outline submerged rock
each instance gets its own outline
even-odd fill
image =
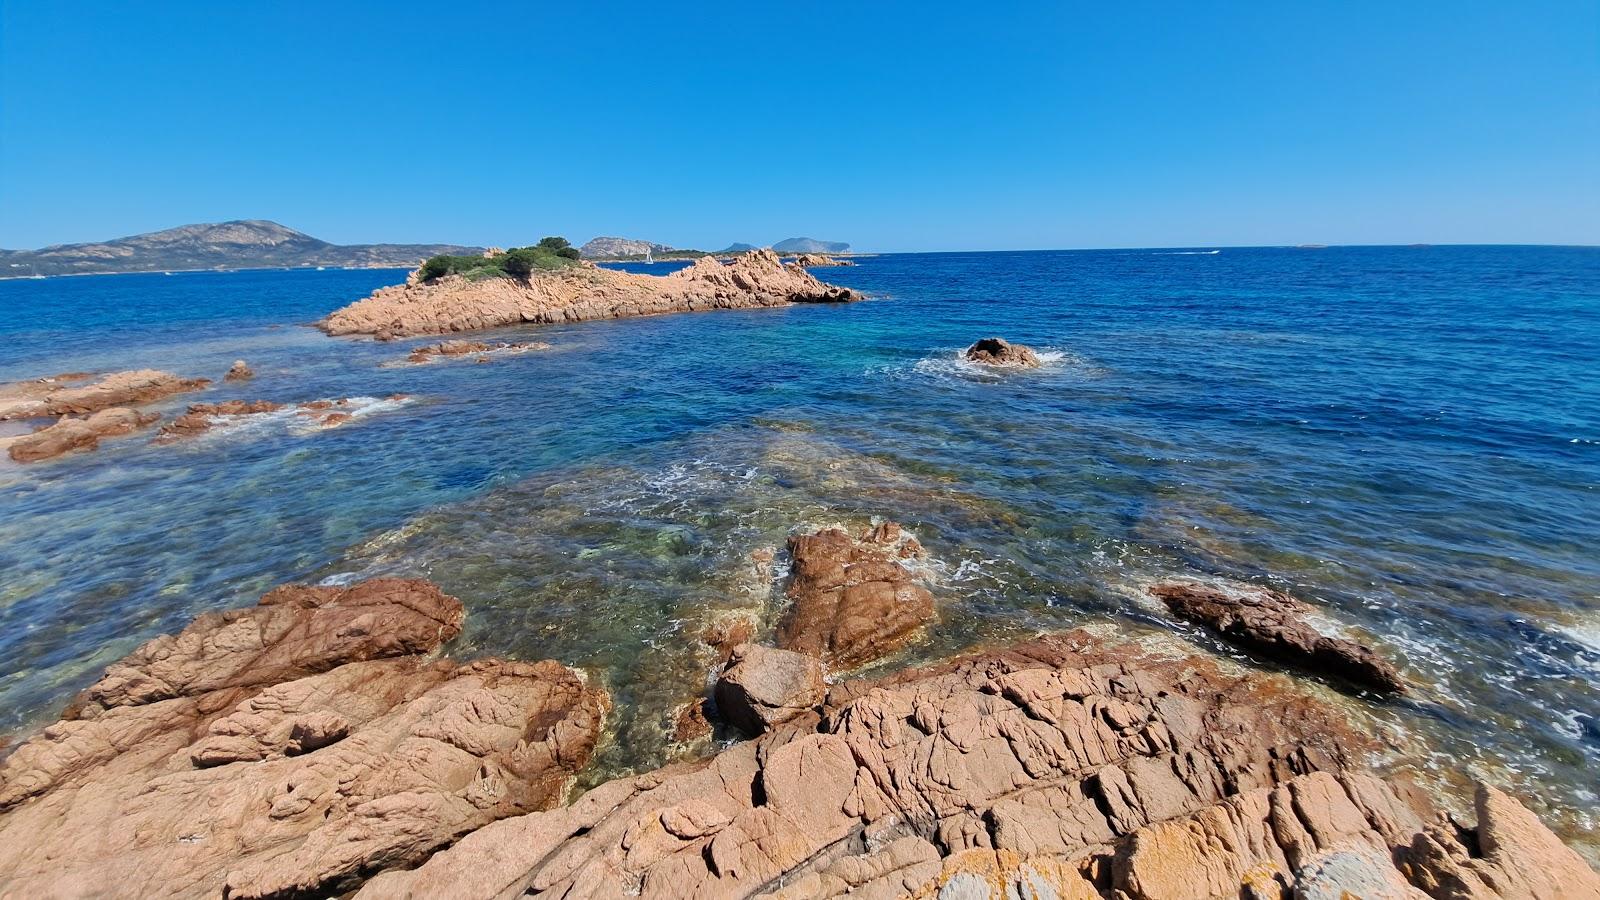
[[[69,708],[66,718],[16,747],[0,769],[0,866],[8,896],[328,897],[353,887],[373,871],[417,864],[438,848],[496,819],[559,804],[572,775],[586,763],[598,737],[607,699],[573,671],[556,663],[429,661],[423,656],[460,631],[462,605],[427,582],[383,579],[346,588],[286,586],[269,593],[256,608],[202,616],[177,636],[158,637],[115,666]]]
[[[90,414],[115,407],[139,405],[177,394],[201,389],[210,384],[208,379],[185,379],[170,373],[157,370],[138,370],[111,373],[90,384],[80,384],[90,377],[80,373],[70,373],[49,378],[0,386],[0,420]]]
[[[791,602],[777,629],[778,646],[815,656],[835,667],[847,670],[875,660],[907,644],[934,617],[933,598],[900,560],[923,556],[922,547],[896,524],[887,521],[858,538],[837,527],[789,538],[792,566],[787,595]]]
[[[407,284],[379,289],[369,297],[334,312],[317,325],[330,335],[386,333],[393,336],[455,333],[525,323],[551,323],[717,309],[772,307],[808,302],[844,302],[860,299],[858,292],[820,282],[799,266],[784,266],[774,252],[765,249],[742,255],[726,265],[709,256],[666,276],[627,273],[583,263],[551,271],[536,271],[529,279],[489,278],[476,281],[453,275],[431,281],[409,279]]]
[[[970,361],[987,365],[1035,368],[1042,364],[1033,348],[1019,344],[1012,344],[999,337],[980,339],[965,351],[965,358]]]
[[[427,363],[438,359],[477,354],[507,354],[549,349],[550,344],[542,342],[488,342],[465,340],[453,340],[417,347],[409,352],[408,361],[414,363]],[[488,357],[479,357],[478,362],[488,362]]]
[[[824,693],[824,667],[820,661],[810,655],[746,643],[734,648],[729,661],[716,684],[714,693],[718,711],[723,719],[750,735],[757,735],[816,708],[822,701]]]
[[[224,380],[230,382],[248,380],[254,377],[254,372],[243,359],[234,362],[225,375]]]
[[[262,400],[253,401],[233,400],[212,404],[191,404],[185,414],[163,428],[156,438],[156,443],[169,443],[183,439],[197,437],[219,427],[223,427],[249,417],[277,412],[292,408],[297,419],[320,428],[333,428],[353,421],[362,404],[373,402],[371,398],[341,398],[332,400],[322,399],[292,405]],[[395,394],[384,399],[390,402],[400,402],[410,399],[408,394]]]
[[[185,413],[162,428],[156,439],[157,443],[167,443],[181,438],[194,437],[209,431],[221,419],[274,412],[283,408],[282,404],[266,401],[230,400],[213,404],[191,404]]]
[[[1304,620],[1311,607],[1284,593],[1246,585],[1222,587],[1194,582],[1164,582],[1149,589],[1178,617],[1207,626],[1223,639],[1247,651],[1304,668],[1312,673],[1341,680],[1383,693],[1404,693],[1407,686],[1395,667],[1368,647],[1348,639],[1325,636]]]
[[[10,439],[7,447],[10,457],[17,462],[37,462],[72,452],[95,450],[101,438],[125,435],[154,423],[161,417],[157,414],[144,413],[128,408],[115,407],[97,412],[85,418],[62,417],[58,422],[29,434]]]
[[[1513,800],[1486,788],[1476,833],[1441,826],[1428,799],[1405,782],[1381,779],[1360,769],[1357,754],[1370,743],[1329,709],[1259,674],[1227,675],[1204,658],[1155,655],[1076,632],[832,689],[820,725],[777,730],[708,760],[605,783],[567,807],[496,822],[411,870],[382,873],[367,884],[360,898],[618,897],[961,897],[1164,898],[1340,896],[1333,888],[1364,896],[1418,896],[1441,885],[1471,885],[1449,897],[1595,897],[1600,879]]]

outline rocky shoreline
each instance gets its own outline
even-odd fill
[[[713,683],[696,713],[750,738],[649,773],[623,775],[571,798],[568,790],[605,736],[607,692],[559,662],[453,661],[435,656],[462,629],[464,606],[425,580],[379,579],[345,587],[280,586],[251,608],[201,616],[179,634],[155,639],[115,665],[68,706],[59,722],[14,745],[0,766],[0,867],[7,896],[315,897],[359,889],[359,897],[1040,897],[1079,898],[1600,897],[1600,876],[1506,792],[1478,783],[1471,820],[1453,817],[1414,783],[1374,767],[1378,743],[1357,722],[1285,673],[1226,665],[1191,648],[1088,629],[1049,634],[896,671],[859,675],[938,622],[936,599],[916,576],[922,545],[893,522],[862,529],[825,528],[792,534],[784,605],[770,636],[754,621],[719,621],[701,636],[714,650]],[[1149,587],[1151,598],[1247,652],[1324,678],[1376,689],[1367,703],[1405,688],[1396,666],[1359,641],[1314,632],[1303,601],[1263,589],[1168,581]]]
[[[836,303],[862,299],[856,291],[822,283],[797,264],[785,264],[770,250],[748,252],[726,264],[704,256],[685,268],[663,276],[633,274],[582,263],[556,270],[534,272],[526,278],[497,277],[472,280],[456,274],[425,282],[415,272],[406,284],[379,289],[368,297],[332,313],[317,324],[328,335],[371,335],[381,338],[458,333],[521,324],[544,324],[707,310],[776,307],[799,303]]]

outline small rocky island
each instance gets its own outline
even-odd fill
[[[584,260],[561,238],[547,238],[539,246],[502,251],[492,249],[481,256],[434,257],[411,275],[406,284],[379,289],[370,296],[334,312],[317,325],[329,335],[371,335],[381,338],[455,333],[520,324],[543,324],[706,310],[776,307],[799,303],[838,303],[862,299],[856,291],[823,283],[796,264],[784,264],[772,250],[755,250],[724,264],[709,255],[682,269],[664,276],[641,275],[599,267]]]

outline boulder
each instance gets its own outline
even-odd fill
[[[232,382],[248,380],[254,377],[254,372],[243,359],[235,361],[224,376],[225,381]]]
[[[821,722],[810,729],[782,728],[698,762],[607,782],[567,807],[496,822],[410,870],[381,873],[364,887],[359,898],[619,897],[961,897],[1161,898],[1329,896],[1419,896],[1454,870],[1477,878],[1470,893],[1432,893],[1451,897],[1595,897],[1600,879],[1511,798],[1504,809],[1480,808],[1478,832],[1441,828],[1430,801],[1407,782],[1378,778],[1359,767],[1371,741],[1329,708],[1261,673],[1227,674],[1206,658],[1154,653],[1074,632],[831,689]],[[1441,843],[1424,858],[1410,850],[1421,834]]]
[[[1156,584],[1149,590],[1180,618],[1204,625],[1226,641],[1246,651],[1303,668],[1309,672],[1382,693],[1403,694],[1407,686],[1396,667],[1368,647],[1348,639],[1323,635],[1303,619],[1310,606],[1284,593],[1247,585],[1218,586],[1193,582],[1175,581]]]
[[[746,643],[736,646],[714,689],[718,712],[724,720],[750,735],[757,735],[818,707],[824,696],[824,666],[817,658],[804,654]]]
[[[6,896],[277,898],[337,895],[384,868],[415,866],[435,850],[494,820],[555,806],[592,752],[605,710],[606,696],[557,663],[431,661],[423,656],[460,631],[462,605],[427,582],[384,579],[344,588],[289,586],[275,590],[251,609],[203,616],[178,635],[155,639],[115,666],[68,710],[67,717],[17,746],[0,768],[0,868]]]
[[[910,642],[934,616],[933,598],[901,561],[923,555],[922,547],[896,524],[888,521],[856,537],[837,527],[790,537],[791,577],[786,591],[790,604],[777,629],[778,647],[816,656],[839,670],[853,668],[880,658]]]
[[[1025,345],[1010,343],[999,336],[979,340],[966,350],[965,357],[969,361],[987,365],[1029,368],[1036,368],[1042,364],[1033,349]]]
[[[140,412],[129,408],[114,407],[102,410],[84,418],[63,417],[54,424],[11,440],[7,449],[11,458],[18,462],[35,462],[56,457],[67,453],[97,449],[100,438],[125,435],[154,423],[161,417],[157,414]]]

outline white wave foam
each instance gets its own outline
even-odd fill
[[[1211,250],[1194,250],[1172,251],[1154,251],[1151,255],[1218,255],[1221,251],[1217,249]]]
[[[416,401],[410,397],[380,398],[366,396],[312,402],[327,402],[333,405],[323,410],[306,410],[304,404],[287,406],[274,411],[241,415],[219,415],[210,417],[211,429],[196,437],[196,442],[212,441],[225,438],[235,438],[280,429],[302,436],[328,430],[347,422],[326,423],[307,413],[346,414],[354,421],[372,415],[397,410]]]
[[[942,349],[911,364],[896,364],[872,367],[867,370],[868,375],[897,380],[909,378],[932,378],[938,380],[956,380],[995,383],[1010,377],[1071,375],[1081,377],[1098,377],[1105,374],[1105,370],[1085,358],[1066,350],[1048,347],[1035,350],[1041,364],[1037,369],[995,366],[973,362],[965,358],[966,347]]]

